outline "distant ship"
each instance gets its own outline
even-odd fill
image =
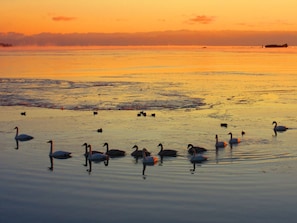
[[[0,46],[5,47],[11,47],[12,45],[13,44],[4,43],[0,43]]]
[[[288,44],[284,44],[280,45],[276,44],[268,44],[270,45],[265,45],[265,48],[279,48],[283,47],[284,48],[288,47]]]

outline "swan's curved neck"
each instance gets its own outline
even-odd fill
[[[162,152],[163,150],[163,145],[161,144],[159,144],[159,146],[161,149]]]
[[[106,146],[106,152],[110,151],[109,150],[109,145],[106,143],[103,145]]]
[[[51,140],[50,145],[50,151],[49,155],[51,155],[53,151],[53,142]]]
[[[88,150],[87,152],[88,145],[86,144],[84,144],[85,148],[85,154],[87,154]]]
[[[142,151],[143,155],[143,159],[146,159],[146,151],[144,150]]]
[[[14,128],[16,129],[16,133],[15,137],[19,136],[18,135],[18,130],[19,132],[18,127]]]

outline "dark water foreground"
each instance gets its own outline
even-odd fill
[[[244,114],[251,114],[247,119],[242,119],[244,110],[235,110],[230,116],[228,129],[220,127],[221,115],[215,115],[215,111],[193,110],[155,111],[157,117],[137,117],[137,111],[100,111],[95,117],[91,111],[67,111],[35,108],[31,109],[24,107],[1,107],[0,135],[1,149],[0,164],[1,188],[1,201],[0,218],[1,222],[54,222],[81,222],[85,220],[111,222],[198,222],[278,222],[282,221],[295,222],[296,218],[295,206],[297,198],[295,189],[297,181],[296,172],[297,155],[294,136],[297,131],[293,128],[275,137],[270,120],[273,117],[261,116],[256,125],[253,121],[256,114],[247,109]],[[122,158],[111,159],[107,167],[102,163],[92,163],[92,172],[88,172],[89,167],[85,167],[84,147],[80,146],[85,142],[92,144],[94,149],[104,151],[103,143],[108,141],[111,147],[125,150],[128,155]],[[179,156],[165,159],[154,166],[147,166],[144,177],[142,173],[142,162],[131,157],[132,146],[136,144],[141,148],[145,147],[155,155],[160,151],[157,146],[160,142],[167,148],[177,149]],[[186,147],[188,142],[205,147],[209,150],[205,155],[209,157],[209,161],[195,166],[195,172],[189,160]],[[73,157],[65,160],[53,159],[53,170],[48,169],[51,165],[48,155],[49,149],[48,139],[54,139],[55,150],[64,150],[73,152]],[[214,147],[214,133],[218,134],[221,140],[228,141],[228,131],[243,140],[238,146],[228,147],[216,151]],[[20,142],[17,150],[13,129],[18,124],[20,132],[33,135],[35,139],[25,142]],[[294,124],[291,117],[281,121]],[[21,116],[19,112],[27,110],[26,116]],[[261,114],[265,110],[258,108],[257,114]],[[246,133],[242,138],[240,134],[243,128]],[[102,133],[95,131],[100,127],[104,129]]]

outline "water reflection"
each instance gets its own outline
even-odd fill
[[[47,168],[51,171],[53,171],[53,157],[49,156],[50,160],[50,167]]]
[[[143,167],[142,174],[143,179],[146,179],[147,175],[145,174],[146,168],[146,166],[153,166],[157,163],[151,163],[147,164],[143,163]]]
[[[174,158],[178,156],[170,156],[172,157],[168,156],[159,156],[160,158],[159,166],[162,166],[164,161],[166,162],[166,159],[168,161],[169,160],[176,159]]]
[[[274,131],[274,135],[272,136],[277,137],[279,133],[282,134],[286,131],[282,131],[272,130]]]
[[[199,167],[201,167],[201,163],[199,163],[193,162],[192,165],[193,163],[193,167],[194,168],[190,169],[191,174],[194,174],[196,169],[196,165],[197,163]]]
[[[86,160],[86,165],[88,163],[89,165],[88,164],[89,167],[86,171],[90,174],[92,171],[92,162],[96,163],[100,163],[103,162],[105,166],[108,166],[109,164],[109,159],[102,161],[91,161],[89,158],[87,163],[87,161]]]
[[[19,142],[23,142],[23,140],[19,140],[15,139],[16,145],[17,146],[13,149],[18,150],[20,147]],[[27,139],[26,141],[28,141]]]
[[[216,147],[215,156],[216,154],[215,158],[216,156],[216,164],[220,163],[219,162],[219,149],[220,148]]]
[[[14,140],[16,141],[16,145],[15,149],[18,150],[19,148],[19,141],[18,140]]]
[[[58,158],[51,156],[49,156],[50,162],[50,167],[47,168],[51,171],[55,170],[54,169],[54,158],[57,159],[61,159],[59,160],[64,159],[62,160],[67,159],[71,158],[71,155],[70,157],[66,157]]]

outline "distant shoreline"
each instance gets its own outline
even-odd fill
[[[10,43],[16,46],[34,45],[41,46],[53,45],[56,46],[140,46],[173,45],[185,45],[228,46],[232,45],[237,46],[261,46],[268,42],[267,41],[276,43],[281,42],[284,40],[290,45],[297,45],[297,31],[246,31],[224,30],[208,31],[210,30],[169,30],[167,31],[137,32],[133,33],[41,33],[26,35],[28,34],[10,32],[8,33],[0,33],[0,41]]]

